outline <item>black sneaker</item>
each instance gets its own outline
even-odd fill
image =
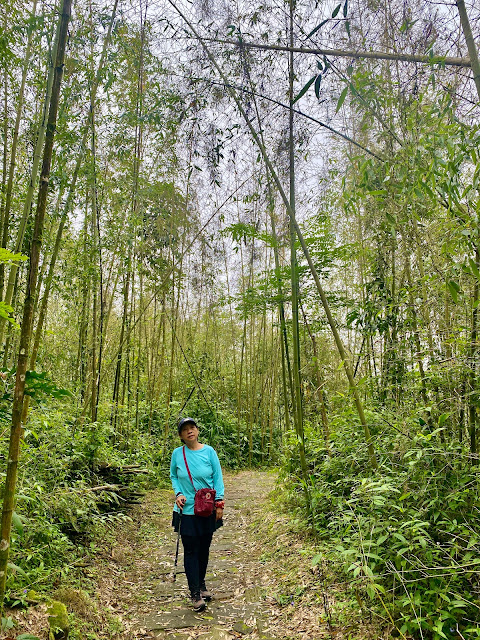
[[[193,608],[195,612],[199,612],[203,611],[206,607],[206,603],[202,596],[201,597],[200,593],[197,593],[192,596],[192,600]]]

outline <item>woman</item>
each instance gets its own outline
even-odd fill
[[[212,594],[206,589],[205,578],[209,556],[209,551],[214,531],[222,525],[224,488],[222,472],[218,456],[214,449],[208,445],[200,443],[198,439],[199,431],[195,421],[191,418],[183,418],[178,425],[178,433],[184,445],[175,449],[172,454],[170,470],[172,485],[176,496],[172,522],[175,531],[180,533],[184,550],[184,565],[194,610],[203,611]],[[210,488],[216,491],[215,509],[211,517],[201,517],[194,514],[194,505],[195,491],[203,488]],[[193,479],[189,477],[188,468]],[[189,468],[185,465],[185,457]]]

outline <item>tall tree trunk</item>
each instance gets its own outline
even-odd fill
[[[410,258],[407,254],[405,261],[405,265],[408,287],[408,294],[411,320],[414,337],[415,349],[416,353],[415,354],[420,375],[422,399],[425,407],[428,406],[428,402],[426,382],[426,378],[423,364],[422,351],[416,313],[413,291],[413,287],[410,266]]]
[[[476,280],[474,285],[472,318],[469,351],[470,364],[469,379],[469,390],[470,394],[468,411],[469,419],[470,451],[472,455],[472,464],[478,465],[477,448],[476,421],[476,395],[475,391],[476,383],[476,370],[478,317],[479,282]],[[480,64],[478,56],[477,48],[474,41],[464,0],[457,0],[456,4],[459,12],[461,23],[469,54],[473,76],[479,100],[480,100]],[[475,261],[478,269],[480,265],[480,252],[477,245],[475,248]],[[477,219],[477,229],[479,226]]]
[[[274,450],[273,443],[273,432],[275,412],[275,401],[277,389],[278,361],[279,351],[278,346],[275,348],[273,340],[272,339],[272,351],[274,352],[273,363],[271,374],[270,403],[268,418],[268,431],[269,435],[268,452],[268,457],[270,458]],[[283,339],[279,335],[279,342]],[[272,327],[273,329],[273,322]]]
[[[3,357],[3,365],[4,369],[13,367],[13,356],[15,343],[15,333],[17,333],[13,330],[13,326],[10,322],[7,328],[7,333]],[[19,276],[19,272],[17,271],[14,287],[14,295],[16,295],[18,288]],[[28,396],[24,397],[24,405],[27,404]],[[23,415],[22,417],[22,423],[23,421]]]
[[[478,323],[479,283],[475,278],[473,296],[473,301],[472,321],[469,348],[469,378],[468,383],[469,391],[468,414],[468,419],[470,442],[470,452],[472,456],[472,464],[478,465],[477,436],[476,430],[477,414],[478,391],[476,388],[476,369],[477,347]],[[475,260],[477,271],[480,267],[480,252],[477,247],[475,251]]]
[[[20,443],[23,431],[21,420],[28,360],[33,324],[33,310],[36,294],[36,288],[48,191],[54,137],[59,101],[71,7],[71,0],[63,0],[60,15],[60,28],[55,66],[55,72],[50,105],[42,168],[33,235],[31,245],[29,270],[20,339],[12,413],[12,421],[2,514],[0,552],[0,601],[3,608],[6,582],[11,530],[19,456]]]
[[[87,309],[89,304],[88,295],[89,292],[88,287],[84,281],[82,288],[82,307],[80,316],[78,345],[76,373],[77,377],[76,383],[79,393],[79,399],[81,404],[83,404],[85,400],[86,388],[86,348],[88,333]]]
[[[96,421],[97,413],[97,357],[98,335],[98,330],[97,319],[98,315],[97,304],[98,295],[96,274],[94,274],[92,280],[92,294],[93,298],[92,311],[92,320],[91,324],[92,328],[91,366],[91,378],[90,382],[91,386],[90,399],[91,419],[92,423]],[[96,205],[95,196],[92,199],[92,236],[94,237],[93,229],[95,225],[95,213]],[[92,242],[91,261],[94,262],[95,254],[95,242]]]
[[[119,342],[120,346],[117,355],[112,398],[112,409],[111,422],[115,430],[117,426],[120,388],[122,367],[124,338],[127,328],[127,320],[129,300],[129,294],[131,274],[131,250],[129,246],[126,268],[126,274],[124,279],[123,294],[123,306],[122,321]]]
[[[34,347],[31,355],[30,369],[34,370],[51,288],[56,260],[57,259],[64,228],[73,203],[78,175],[83,159],[89,131],[90,111],[89,112],[88,121],[85,127],[67,197],[59,225],[40,307],[39,317],[35,333]],[[48,75],[43,114],[39,129],[34,153],[29,185],[23,209],[23,213],[18,232],[15,251],[21,251],[37,178],[39,164],[45,135],[46,123],[53,79],[54,61],[58,38],[58,28],[52,52],[53,59]],[[95,103],[97,91],[107,52],[117,8],[118,0],[115,0],[111,18],[104,42],[100,59],[91,90],[91,102]],[[5,303],[11,304],[13,297],[13,289],[19,266],[11,265],[5,297]],[[0,345],[2,345],[5,320],[0,317]],[[27,404],[25,415],[28,410],[28,398],[26,398]]]
[[[8,164],[8,133],[9,129],[8,124],[8,70],[7,65],[5,65],[3,81],[4,100],[3,101],[3,140],[2,163],[2,181],[1,190],[0,213],[0,231],[3,227],[3,223],[5,208],[5,204]],[[4,28],[6,32],[7,16],[7,12],[4,13]],[[2,283],[0,283],[0,287],[4,287]]]
[[[91,173],[89,181],[91,194],[91,225],[90,232],[91,240],[90,263],[92,266],[92,293],[93,297],[92,314],[92,323],[91,374],[91,398],[90,402],[91,416],[91,421],[96,423],[97,415],[98,400],[97,359],[97,350],[99,338],[98,333],[98,270],[99,268],[97,258],[98,253],[97,220],[98,211],[97,192],[96,164],[95,119],[95,107],[92,97],[92,92],[90,92],[90,113],[91,157],[91,165],[90,169]],[[90,23],[92,14],[90,1]],[[93,31],[92,23],[91,30]]]
[[[325,381],[320,369],[319,359],[316,338],[312,331],[302,305],[301,307],[305,325],[312,343],[314,358],[314,367],[317,385],[316,391],[319,405],[322,423],[324,442],[329,456],[331,456],[330,439],[328,417],[326,409],[324,387]]]

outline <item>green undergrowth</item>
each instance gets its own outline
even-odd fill
[[[330,454],[325,447],[317,425],[310,425],[307,432],[311,517],[308,523],[305,486],[301,479],[295,454],[285,455],[281,471],[281,506],[294,514],[319,542],[314,564],[327,561],[347,587],[352,603],[392,631],[392,635],[432,640],[480,637],[480,551],[479,468],[472,465],[464,446],[450,436],[443,438],[447,425],[431,428],[414,417],[401,419],[393,415],[370,415],[372,436],[380,467],[374,474],[369,467],[367,451],[355,416],[346,412],[333,418]],[[292,433],[287,451],[295,451],[295,437]]]
[[[31,589],[49,596],[56,586],[76,580],[77,568],[97,552],[97,540],[104,540],[114,528],[125,525],[129,518],[129,501],[113,487],[121,486],[136,499],[143,492],[154,487],[170,487],[169,468],[171,452],[179,443],[176,425],[180,407],[173,401],[170,408],[160,407],[153,412],[140,403],[140,417],[136,427],[133,416],[120,410],[118,418],[112,425],[110,404],[100,404],[96,423],[76,417],[70,400],[66,401],[65,394],[51,396],[49,388],[38,395],[30,413],[21,447],[7,587],[7,604],[18,606],[26,605],[25,593]],[[231,411],[219,405],[214,410],[195,401],[182,412],[194,416],[200,425],[201,439],[217,448],[224,469],[245,467],[251,457],[254,466],[261,466],[267,458],[265,436],[260,427],[255,427],[250,440],[246,435],[238,439],[238,428]],[[4,486],[9,429],[9,395],[1,406],[0,427],[0,485]],[[135,474],[121,471],[132,466],[147,472]]]
[[[83,425],[68,421],[60,408],[50,408],[47,414],[36,410],[30,418],[22,445],[10,555],[11,567],[7,585],[10,602],[21,602],[24,594],[28,589],[49,592],[54,584],[62,583],[75,568],[78,562],[96,551],[95,541],[104,537],[112,528],[128,519],[128,512],[112,485],[122,485],[135,492],[141,492],[157,480],[148,441],[141,447],[123,449],[118,447],[109,422],[99,422]],[[149,470],[146,474],[130,475],[122,473],[122,467],[133,464]],[[7,443],[5,438],[1,444],[1,449],[6,452]]]
[[[327,544],[317,539],[298,503],[295,509],[285,500],[286,490],[282,477],[271,495],[268,509],[255,514],[251,526],[263,550],[259,559],[262,566],[271,573],[271,585],[265,589],[265,598],[281,609],[282,638],[297,638],[296,624],[304,628],[307,621],[310,627],[304,631],[310,637],[331,633],[350,640],[367,640],[371,638],[377,640],[384,637],[378,624],[370,615],[364,615],[355,598],[351,598],[338,565],[330,560]]]
[[[13,632],[18,640],[40,640],[46,637],[47,628],[52,626],[52,620],[48,620],[55,610],[65,611],[63,629],[68,629],[68,640],[94,640],[117,637],[121,634],[124,628],[121,620],[110,612],[88,593],[86,589],[77,586],[65,586],[52,590],[50,596],[39,596],[31,590],[29,594],[31,608],[27,611],[10,610],[7,618],[2,619],[4,626],[10,630],[10,636]]]

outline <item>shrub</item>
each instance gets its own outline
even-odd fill
[[[372,414],[372,433],[376,434],[376,446],[380,461],[379,471],[373,474],[368,467],[367,455],[358,429],[348,412],[333,419],[331,458],[313,431],[307,429],[309,460],[311,472],[312,526],[317,536],[327,541],[331,558],[335,558],[347,576],[357,601],[387,616],[401,634],[434,639],[459,637],[457,629],[466,634],[480,618],[480,553],[479,470],[470,465],[467,453],[460,443],[445,442],[441,427],[431,432],[412,418],[396,424],[393,416],[386,429],[379,426],[380,420]],[[292,458],[284,458],[283,473],[289,475],[294,485],[287,498],[294,507],[300,498],[300,483],[294,481],[299,473]]]

